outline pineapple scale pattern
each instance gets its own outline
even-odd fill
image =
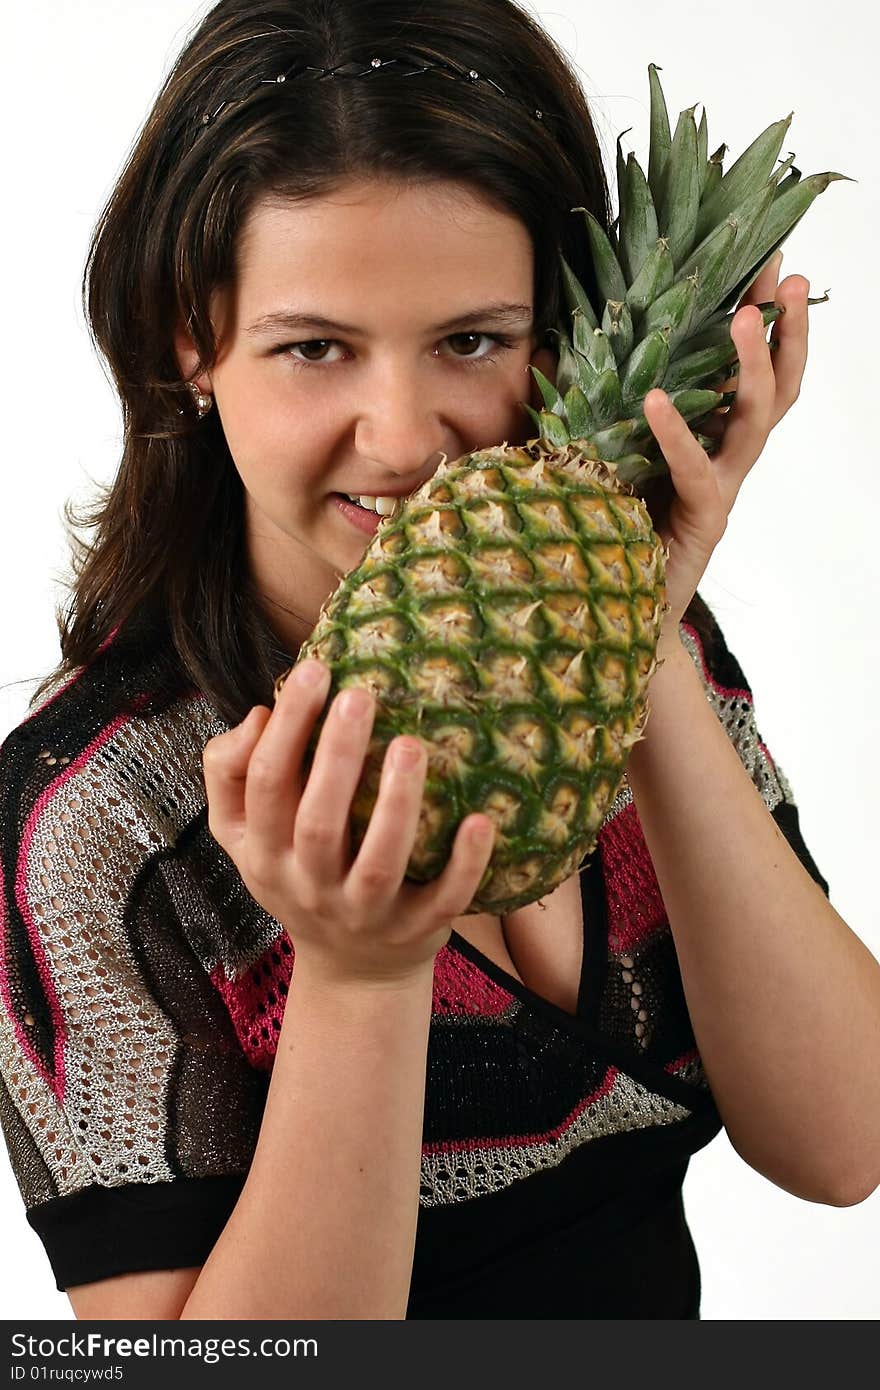
[[[443,869],[458,825],[471,812],[485,812],[496,824],[495,868],[475,899],[474,910],[502,913],[567,879],[593,844],[618,787],[623,764],[642,724],[662,602],[662,554],[640,498],[607,490],[595,474],[593,461],[547,457],[539,448],[501,446],[444,467],[395,515],[384,521],[361,563],[332,595],[299,657],[316,656],[331,666],[331,696],[349,684],[369,688],[377,700],[377,717],[353,812],[353,847],[361,844],[379,789],[385,749],[396,734],[417,734],[428,750],[425,813],[410,865],[411,876],[429,880]]]

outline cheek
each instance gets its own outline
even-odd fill
[[[292,393],[275,385],[273,389],[256,387],[250,389],[239,384],[234,391],[223,393],[218,386],[218,401],[222,426],[229,449],[245,484],[271,486],[274,479],[280,479],[289,466],[295,450],[302,448],[304,411],[297,404]],[[313,441],[319,432],[310,426],[308,434]]]
[[[503,389],[495,394],[493,416],[491,422],[495,432],[512,444],[523,443],[533,435],[535,429],[523,405],[531,403],[533,378],[528,369],[529,357],[524,355],[512,368],[505,372]]]
[[[265,515],[291,516],[301,508],[310,507],[316,493],[322,491],[322,480],[327,476],[333,454],[333,442],[328,432],[315,427],[303,428],[302,413],[280,421],[276,413],[271,419],[264,415],[249,429],[242,420],[237,421],[235,435],[227,434],[227,440],[235,467],[245,493]]]
[[[474,371],[475,380],[456,394],[454,412],[460,424],[466,424],[471,431],[476,428],[482,433],[510,436],[511,432],[530,428],[531,422],[521,403],[529,403],[531,374],[528,370],[529,356],[518,356],[517,362],[509,363],[505,358],[496,370]]]

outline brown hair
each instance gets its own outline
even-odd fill
[[[560,251],[596,301],[582,217],[571,209],[586,205],[606,228],[612,215],[601,153],[583,90],[566,57],[543,29],[512,0],[433,0],[427,8],[404,0],[220,0],[195,29],[160,91],[92,235],[83,280],[83,297],[92,339],[110,368],[122,404],[124,443],[117,475],[81,518],[70,500],[65,506],[73,574],[66,611],[56,610],[62,661],[31,699],[34,706],[48,686],[90,662],[103,642],[120,626],[171,651],[182,682],[202,689],[231,724],[256,703],[271,705],[272,681],[296,654],[284,652],[258,608],[245,561],[242,487],[215,411],[199,421],[174,353],[174,325],[185,323],[202,360],[195,375],[211,365],[216,349],[209,312],[211,290],[233,285],[237,234],[254,202],[268,195],[294,199],[317,196],[355,175],[460,181],[522,220],[534,244],[536,329],[544,336],[561,318]],[[354,61],[366,67],[374,55],[445,62],[489,76],[509,95],[503,97],[487,82],[460,80],[437,68],[404,80],[392,68],[358,80],[317,80],[309,74],[283,84],[259,81],[307,64],[327,68]],[[95,529],[87,544],[71,527]]]

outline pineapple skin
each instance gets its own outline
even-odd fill
[[[369,689],[377,702],[372,735],[351,809],[351,849],[356,856],[376,802],[386,746],[401,734],[415,735],[427,750],[427,769],[418,829],[405,877],[427,883],[445,869],[460,822],[477,811],[491,818],[496,832],[492,857],[466,913],[509,913],[548,894],[574,873],[595,846],[599,829],[617,793],[632,745],[642,736],[665,603],[665,552],[643,501],[590,446],[572,442],[561,449],[535,439],[522,446],[499,445],[442,464],[433,477],[382,520],[361,562],[328,598],[296,661],[319,658],[331,671],[330,691],[305,753],[307,771],[332,700],[339,691],[355,685]],[[289,673],[275,682],[275,699]]]

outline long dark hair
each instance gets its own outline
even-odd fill
[[[596,289],[578,206],[588,207],[606,228],[612,214],[601,152],[583,90],[570,62],[546,32],[512,0],[435,0],[427,7],[406,0],[219,0],[186,43],[147,117],[92,236],[81,289],[92,339],[110,368],[123,407],[124,445],[117,475],[81,517],[69,500],[65,507],[73,575],[65,611],[56,610],[62,661],[31,698],[34,706],[49,685],[87,664],[118,627],[167,644],[185,685],[203,690],[230,724],[239,721],[254,703],[271,704],[272,682],[296,654],[283,651],[259,610],[246,567],[242,487],[215,411],[200,421],[174,354],[174,326],[185,322],[202,361],[195,375],[211,365],[216,349],[208,307],[212,290],[233,285],[237,233],[254,202],[269,194],[294,199],[321,195],[354,175],[461,181],[523,221],[534,243],[536,328],[545,340],[561,312],[560,251],[594,298]],[[369,65],[373,56],[449,62],[456,70],[488,75],[507,95],[502,97],[489,82],[460,80],[437,68],[403,79],[392,66],[357,80],[261,81],[303,66]],[[71,529],[85,527],[95,532],[87,543]]]

